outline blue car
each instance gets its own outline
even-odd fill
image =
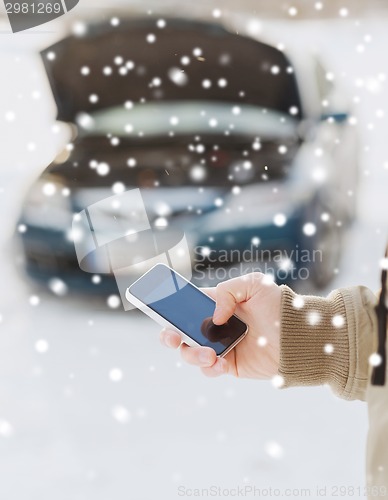
[[[19,223],[27,273],[39,281],[64,283],[70,290],[110,294],[117,287],[111,275],[87,274],[78,267],[71,226],[74,214],[97,202],[122,191],[139,187],[146,202],[148,217],[152,226],[166,235],[184,230],[190,247],[194,283],[209,285],[245,272],[260,271],[271,274],[277,282],[291,283],[307,281],[317,287],[326,287],[335,273],[341,251],[343,233],[355,214],[358,172],[358,137],[352,122],[350,105],[318,58],[303,51],[288,54],[272,45],[231,31],[219,24],[188,19],[147,17],[121,21],[117,26],[104,22],[89,25],[82,36],[70,35],[41,53],[58,111],[57,119],[68,124],[72,132],[72,140],[33,184],[24,202]]]

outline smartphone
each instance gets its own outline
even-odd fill
[[[223,357],[244,338],[248,331],[248,326],[234,314],[224,325],[215,325],[212,321],[213,314],[215,309],[215,301],[186,279],[165,264],[157,264],[126,289],[126,299],[161,325],[179,332],[183,342],[191,346],[204,346],[213,348],[218,356]]]

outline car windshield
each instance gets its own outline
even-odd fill
[[[114,107],[87,115],[82,113],[77,116],[77,122],[81,130],[82,135],[105,135],[109,134],[120,137],[133,137],[169,135],[184,135],[201,134],[234,135],[279,138],[283,138],[296,135],[298,120],[289,115],[275,111],[250,105],[202,101],[192,102],[194,101],[148,103],[136,104],[129,101],[124,106]]]

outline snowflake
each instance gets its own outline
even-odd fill
[[[307,315],[307,320],[310,325],[313,326],[317,325],[320,321],[321,320],[321,316],[319,312],[315,311],[310,311]]]
[[[86,34],[87,32],[87,25],[84,23],[80,21],[77,21],[73,23],[72,27],[72,31],[75,36],[80,37]]]
[[[46,339],[41,339],[35,342],[35,349],[38,353],[42,354],[47,352],[49,349],[49,345]]]
[[[114,419],[118,421],[119,423],[124,424],[129,422],[131,417],[131,415],[129,411],[123,406],[119,405],[113,407],[111,412]]]
[[[2,419],[0,419],[0,436],[7,438],[11,437],[14,433],[14,429],[12,425],[6,420]]]
[[[297,296],[294,297],[293,300],[292,304],[294,308],[299,309],[303,308],[305,304],[305,302],[302,296],[297,295]]]
[[[109,375],[110,380],[114,382],[118,382],[122,380],[123,376],[123,372],[118,368],[114,368],[110,370]]]
[[[298,11],[296,7],[292,6],[288,9],[288,14],[293,17],[295,17],[298,13]]]
[[[292,268],[293,270],[294,265],[293,261],[289,258],[284,258],[280,260],[279,265],[279,269],[286,272],[291,270]]]
[[[349,12],[347,8],[341,8],[339,11],[339,15],[342,17],[347,17],[349,14]]]
[[[121,182],[117,182],[113,184],[112,189],[113,193],[118,194],[123,193],[125,190],[125,185]]]
[[[152,80],[151,85],[154,87],[159,87],[161,85],[162,81],[159,77],[154,77]]]
[[[273,221],[276,226],[281,227],[285,225],[287,221],[287,219],[285,215],[281,213],[279,213],[274,216]]]
[[[268,442],[265,446],[265,450],[266,452],[271,458],[278,459],[282,458],[284,454],[284,450],[280,444],[274,441],[270,441],[272,442]]]
[[[99,275],[93,275],[91,279],[92,283],[95,284],[99,284],[101,281],[101,276]]]
[[[13,122],[15,120],[16,116],[14,112],[12,111],[7,111],[4,116],[5,116],[5,120],[9,122]]]
[[[324,352],[327,354],[332,354],[334,351],[334,346],[331,344],[329,343],[324,346]]]
[[[316,183],[321,183],[325,181],[327,176],[327,174],[326,170],[322,167],[318,167],[320,166],[313,168],[311,175],[314,181],[318,182]]]
[[[345,320],[343,316],[341,315],[334,315],[332,319],[332,325],[337,328],[338,328],[342,327],[345,323]]]
[[[184,71],[179,68],[175,67],[171,68],[170,68],[168,72],[168,76],[171,81],[178,86],[183,86],[187,84],[188,80],[188,78]]]
[[[201,247],[200,250],[201,255],[205,256],[203,257],[208,257],[211,253],[212,251],[210,247],[204,246],[205,247]]]
[[[369,356],[369,362],[370,366],[375,367],[379,366],[382,362],[382,358],[379,353],[374,353]]]
[[[99,99],[98,95],[96,94],[91,94],[89,97],[89,101],[92,103],[97,103]]]
[[[388,270],[388,258],[386,257],[381,259],[380,260],[379,265],[382,270]]]
[[[76,123],[81,127],[85,129],[89,129],[93,127],[94,121],[90,114],[83,112],[77,114],[76,119]]]
[[[97,173],[101,176],[105,176],[109,174],[110,170],[110,166],[106,163],[105,162],[101,162],[100,164],[99,162],[96,168]]]
[[[154,222],[155,227],[160,228],[164,228],[168,226],[168,220],[164,217],[158,217]]]
[[[316,232],[316,228],[315,224],[309,222],[303,225],[303,233],[307,236],[313,236]]]
[[[200,57],[202,54],[202,49],[198,47],[197,47],[193,49],[193,55],[196,57]]]
[[[115,309],[119,307],[121,303],[120,297],[117,295],[110,295],[107,299],[107,304],[109,308]]]
[[[55,294],[59,296],[63,296],[68,292],[68,288],[65,282],[59,278],[53,278],[49,280],[48,285],[49,289]]]
[[[190,177],[193,181],[199,182],[205,179],[207,174],[206,170],[203,166],[199,165],[194,165],[191,169],[189,173]]]
[[[31,295],[29,298],[29,302],[31,306],[38,306],[40,304],[40,300],[39,296],[35,295]]]

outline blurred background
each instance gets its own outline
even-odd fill
[[[120,162],[120,150],[128,157],[126,139],[119,137],[120,147],[114,151],[114,136],[106,137],[107,115],[93,115],[92,105],[105,100],[115,104],[115,92],[82,66],[82,45],[89,35],[89,23],[101,22],[108,37],[87,56],[99,61],[99,51],[117,42],[108,34],[125,27],[124,18],[133,21],[123,33],[139,32],[140,21],[155,24],[156,39],[146,41],[158,49],[158,30],[169,29],[160,20],[175,18],[208,22],[272,46],[267,76],[284,77],[284,85],[297,85],[296,102],[280,101],[272,105],[278,125],[249,119],[252,102],[242,102],[225,93],[220,101],[243,110],[244,142],[216,137],[223,150],[229,147],[224,166],[227,173],[235,176],[228,189],[238,186],[246,193],[257,185],[271,211],[274,185],[280,186],[284,196],[269,215],[271,222],[262,221],[245,233],[239,232],[239,218],[224,230],[236,240],[276,240],[330,251],[317,279],[295,284],[295,288],[325,295],[333,288],[362,284],[376,290],[379,285],[379,264],[386,238],[388,156],[386,151],[387,107],[387,79],[388,9],[385,1],[338,0],[279,2],[249,1],[197,2],[193,5],[165,1],[115,2],[83,1],[66,16],[26,32],[11,34],[4,10],[0,10],[0,66],[2,70],[0,102],[0,189],[1,219],[0,392],[0,437],[1,497],[12,500],[166,499],[179,498],[181,489],[252,485],[258,488],[284,488],[306,489],[327,486],[327,499],[332,485],[363,486],[367,415],[364,403],[338,400],[325,388],[278,390],[269,382],[204,379],[198,371],[181,363],[178,354],[159,347],[157,324],[135,312],[123,312],[111,284],[96,294],[89,274],[74,280],[66,252],[73,242],[63,239],[64,197],[79,209],[96,199],[96,188],[112,195],[111,184],[137,185],[128,174],[105,173],[100,164]],[[162,182],[163,196],[174,197],[181,187],[218,189],[211,195],[233,205],[223,186],[226,176],[202,176],[210,168],[200,160],[176,186]],[[235,49],[236,39],[231,36],[224,41],[239,55],[236,89],[256,77],[244,63],[244,50]],[[63,104],[61,121],[46,71],[57,67],[56,94],[73,98]],[[166,160],[181,158],[168,128],[162,128],[152,138],[166,135]],[[64,52],[49,49],[42,60],[38,53],[69,35],[74,38]],[[207,44],[202,25],[193,23],[180,29]],[[248,143],[253,175],[238,175],[244,158]],[[219,81],[212,108],[220,123],[223,109],[214,105],[225,86]],[[264,193],[263,163],[270,166],[270,190]],[[69,174],[69,161],[86,162],[81,173]],[[271,110],[269,94],[257,96],[257,106]],[[201,132],[213,144],[215,140],[210,121]],[[162,59],[162,47],[148,61],[148,69]],[[100,170],[98,177],[89,162],[98,156]],[[154,139],[142,149],[159,152]],[[179,75],[169,77],[179,93]],[[75,113],[68,111],[76,100],[80,103]],[[188,54],[193,61],[207,55]],[[156,81],[146,91],[153,95]],[[96,126],[88,130],[91,115]],[[140,112],[137,120],[149,122]],[[197,78],[207,79],[200,69]],[[100,85],[98,94],[89,88]],[[83,80],[90,77],[85,90]]]

